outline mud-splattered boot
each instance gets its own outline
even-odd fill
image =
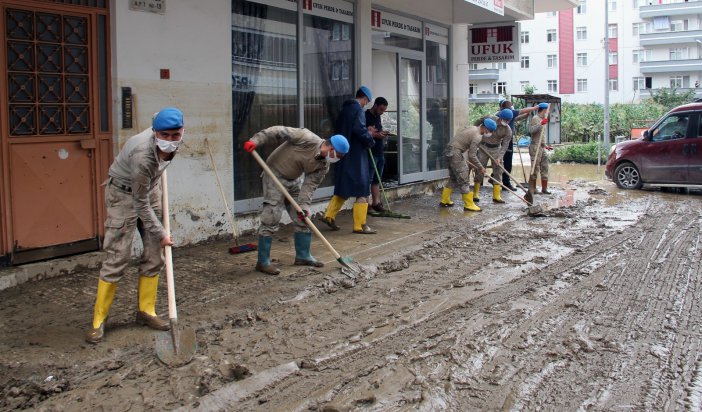
[[[473,197],[473,201],[476,203],[478,203],[480,201],[480,197],[479,193],[481,185],[481,183],[477,182],[474,183]]]
[[[452,189],[450,188],[444,187],[442,193],[440,205],[442,207],[452,207],[455,205],[454,204],[451,200]]]
[[[112,283],[106,282],[100,279],[98,283],[97,293],[94,308],[94,317],[91,326],[88,330],[85,337],[86,342],[96,344],[100,342],[104,336],[104,329],[109,310],[113,301],[117,285],[116,283]]]
[[[139,277],[138,290],[138,302],[139,308],[136,314],[136,323],[142,325],[158,330],[170,330],[170,325],[169,321],[163,320],[156,314],[155,309],[159,276],[156,275],[151,277],[143,276]]]
[[[272,237],[268,236],[259,236],[258,241],[258,259],[255,268],[256,271],[270,275],[278,275],[281,271],[274,266],[273,266],[270,259],[270,252],[272,244]]]
[[[505,203],[505,201],[501,199],[501,191],[502,187],[499,183],[494,183],[493,188],[493,202],[496,203]]]
[[[317,260],[310,254],[312,233],[308,232],[295,232],[294,237],[296,255],[294,264],[304,266],[323,267],[325,264]]]
[[[548,180],[546,179],[541,179],[541,183],[542,189],[541,193],[547,195],[553,193],[549,191],[548,190]]]
[[[474,196],[473,192],[469,192],[469,193],[464,194],[463,193],[462,198],[464,202],[464,211],[481,211],[481,207],[480,209],[473,201],[473,196]]]
[[[346,199],[336,195],[334,195],[331,199],[325,211],[325,213],[321,220],[332,230],[337,231],[341,228],[336,224],[335,220],[336,216],[341,209]]]

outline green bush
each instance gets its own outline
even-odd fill
[[[598,141],[592,141],[584,144],[572,144],[555,148],[554,152],[550,159],[552,163],[558,162],[571,163],[581,163],[598,164]],[[602,145],[601,156],[601,161],[604,165],[606,161],[609,153],[609,146],[605,147],[603,143]]]

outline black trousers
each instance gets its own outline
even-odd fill
[[[503,166],[511,175],[512,171],[513,147],[513,139],[511,139],[508,148],[503,157]],[[511,181],[510,177],[507,173],[503,173],[502,177],[502,181],[505,186],[511,186]]]

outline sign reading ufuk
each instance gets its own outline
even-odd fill
[[[506,62],[514,62],[519,61],[519,23],[505,23],[497,25],[473,26],[471,29],[471,38],[469,58],[469,63]]]

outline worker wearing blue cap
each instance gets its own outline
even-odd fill
[[[372,99],[371,91],[365,86],[361,86],[356,93],[355,98],[345,101],[336,123],[336,133],[344,136],[348,139],[350,147],[349,154],[336,164],[334,194],[326,209],[323,220],[332,230],[340,230],[336,222],[336,216],[347,199],[355,196],[355,202],[353,206],[353,233],[364,234],[373,234],[378,233],[366,224],[368,205],[368,198],[370,194],[369,155],[368,149],[374,146],[374,140],[366,125],[366,118],[363,109]]]
[[[164,265],[163,247],[174,243],[162,224],[162,204],[161,175],[170,164],[183,140],[184,131],[183,114],[177,107],[165,107],[153,116],[151,127],[128,139],[110,167],[105,185],[105,199],[107,214],[103,247],[107,255],[100,271],[93,320],[85,338],[88,343],[99,343],[104,335],[105,322],[115,294],[116,288],[131,258],[134,228],[138,229],[143,245],[143,250],[139,267],[137,323],[159,330],[169,330],[170,323],[158,317],[155,308],[159,275]]]
[[[301,208],[304,213],[297,213],[287,205],[284,196],[265,172],[262,177],[263,193],[263,203],[258,231],[258,258],[254,270],[271,275],[278,275],[281,271],[271,263],[270,254],[274,233],[278,230],[283,211],[286,210],[295,226],[294,240],[295,246],[295,265],[322,267],[323,263],[315,259],[310,252],[312,235],[305,221],[305,217],[309,217],[313,194],[328,172],[330,164],[340,161],[349,151],[349,144],[345,136],[335,135],[326,141],[307,129],[273,126],[256,133],[251,139],[244,143],[244,150],[250,153],[259,146],[278,145],[265,162]]]
[[[514,139],[516,135],[515,126],[516,121],[526,117],[527,114],[538,109],[537,106],[517,110],[513,108],[512,102],[508,99],[502,98],[499,102],[499,106],[500,110],[508,109],[512,111],[513,117],[509,123],[513,138],[510,141],[506,152],[503,157],[503,165],[507,173],[503,173],[502,180],[504,186],[514,192],[516,189],[512,184],[510,176],[513,169],[512,161],[513,157]]]
[[[549,107],[548,103],[539,103],[537,113],[532,119],[529,125],[529,133],[531,137],[531,142],[529,148],[529,152],[532,166],[529,181],[529,192],[532,194],[536,193],[536,184],[539,173],[541,176],[541,193],[546,194],[552,194],[548,189],[548,183],[549,163],[548,158],[544,153],[546,141],[544,133],[545,127],[549,121],[548,115]]]
[[[498,126],[492,118],[485,118],[479,126],[470,126],[460,129],[449,142],[444,152],[448,162],[449,174],[449,180],[447,186],[443,188],[440,207],[451,207],[455,204],[451,200],[451,194],[454,189],[460,190],[464,204],[464,211],[478,211],[482,210],[472,201],[474,194],[470,187],[470,170],[484,174],[485,167],[478,157],[479,144],[483,138],[489,138]],[[467,151],[468,157],[468,164],[464,156]]]
[[[512,110],[504,109],[497,113],[497,116],[488,116],[485,118],[490,118],[498,125],[495,131],[490,137],[484,136],[479,147],[478,158],[481,164],[486,165],[490,162],[492,166],[492,172],[493,182],[501,182],[502,180],[502,160],[512,138],[512,134],[509,123],[513,116]],[[474,201],[479,202],[480,187],[484,178],[484,174],[476,170],[474,185]],[[493,185],[493,203],[505,203],[501,198],[502,185],[495,183]]]

